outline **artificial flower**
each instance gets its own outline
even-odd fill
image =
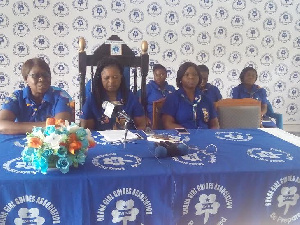
[[[29,137],[28,143],[28,147],[37,148],[39,148],[42,144],[42,140],[40,138],[36,137],[31,137],[30,139]]]
[[[34,127],[31,133],[27,134],[27,145],[24,149],[21,154],[24,162],[31,163],[34,168],[41,171],[41,173],[46,174],[48,169],[54,166],[59,169],[62,173],[68,173],[70,166],[78,167],[79,164],[84,165],[88,148],[95,146],[95,142],[91,134],[90,130],[80,127],[74,123],[69,124],[69,121],[56,120],[53,118],[48,118],[46,122],[46,127]]]

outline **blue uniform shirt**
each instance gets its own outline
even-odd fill
[[[153,80],[152,80],[146,85],[146,89],[147,107],[147,114],[148,118],[152,121],[153,117],[153,101],[166,97],[169,94],[175,91],[175,88],[171,85],[170,85],[166,82],[165,81],[164,89],[160,89],[156,82]]]
[[[267,104],[267,97],[266,92],[264,88],[260,88],[259,86],[254,84],[252,87],[251,91],[249,91],[245,88],[243,84],[239,84],[239,85],[233,88],[232,91],[232,98],[235,99],[251,98],[256,99],[262,102],[262,104]]]
[[[208,82],[205,86],[205,87],[202,91],[201,89],[202,94],[208,97],[212,102],[216,102],[220,100],[221,98],[222,100],[222,96],[218,88],[215,86],[209,83]]]
[[[92,93],[87,97],[86,101],[83,106],[82,111],[81,119],[86,119],[84,120],[93,119],[95,122],[95,130],[106,130],[113,129],[113,125],[115,124],[116,118],[109,118],[105,115],[104,114],[104,110],[103,108],[101,112],[97,106],[96,101],[96,100],[93,94]],[[142,106],[139,102],[137,97],[131,92],[129,90],[128,98],[126,104],[122,106],[122,108],[130,117],[132,120],[135,116],[136,117],[144,116],[144,111]],[[122,101],[122,99],[120,91],[117,96],[117,101],[123,102]],[[107,96],[104,100],[108,100]],[[132,129],[132,127],[129,128]]]
[[[262,104],[267,104],[268,102],[266,92],[264,88],[260,88],[259,86],[254,84],[250,92],[245,88],[243,84],[239,84],[239,85],[233,88],[232,92],[232,96],[234,99],[251,98],[256,99],[262,102]],[[276,127],[276,124],[271,120],[265,116],[262,121],[263,128],[264,127]]]
[[[27,87],[22,90],[17,90],[13,92],[13,94],[8,97],[5,102],[2,106],[2,109],[8,110],[13,112],[16,117],[16,122],[37,122],[46,121],[47,118],[53,117],[57,114],[63,112],[71,112],[71,108],[69,106],[69,99],[67,95],[63,91],[59,90],[54,90],[51,86],[44,96],[41,104],[37,105],[32,98],[32,95],[29,87]]]
[[[212,101],[206,97],[202,95],[200,89],[197,88],[195,94],[195,98],[193,102],[188,99],[182,87],[177,90],[173,93],[172,93],[167,96],[164,104],[161,111],[162,114],[167,114],[173,117],[177,123],[184,127],[188,129],[209,129],[209,121],[217,117],[217,114],[214,107]]]

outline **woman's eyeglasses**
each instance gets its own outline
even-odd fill
[[[28,76],[30,76],[35,80],[37,80],[42,77],[44,78],[48,78],[48,79],[52,76],[50,74],[45,72],[46,73],[40,73],[32,74],[28,74]]]

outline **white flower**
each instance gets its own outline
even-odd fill
[[[44,132],[43,134],[42,130],[39,130],[35,132],[30,133],[34,135],[33,136],[40,138],[43,142],[45,138]],[[27,140],[31,138],[32,137],[27,137],[26,136]]]
[[[92,136],[91,132],[87,127],[85,130],[87,133],[87,140],[90,142],[94,142],[94,138]]]
[[[73,123],[72,122],[70,126],[67,126],[67,130],[71,133],[75,133],[79,128],[80,130],[80,128],[77,124]]]
[[[51,135],[45,137],[44,142],[48,144],[47,145],[50,147],[48,148],[55,149],[59,149],[60,145],[59,145],[62,139],[62,136],[54,133],[49,134]]]

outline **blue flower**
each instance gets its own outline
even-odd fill
[[[22,157],[24,162],[31,162],[32,160],[36,155],[35,149],[30,147],[25,147],[23,151],[21,153]]]
[[[82,147],[80,148],[84,149],[87,149],[89,145],[89,143],[87,139],[83,139],[85,140],[81,140]]]
[[[80,127],[76,132],[76,135],[79,140],[83,140],[86,139],[87,132],[86,131],[84,128]]]
[[[49,125],[45,128],[44,133],[45,134],[43,135],[48,136],[52,133],[55,133],[56,128],[55,130],[55,125]]]
[[[60,157],[62,158],[59,158],[56,164],[56,167],[60,169],[61,172],[65,174],[65,173],[69,172],[69,169],[70,163],[67,158],[63,157],[65,158]]]
[[[68,151],[66,147],[62,146],[61,145],[57,152],[57,155],[60,157],[66,157]]]
[[[46,174],[48,167],[48,163],[46,158],[42,157],[38,158],[39,157],[35,157],[32,162],[33,167],[37,170],[41,170],[41,173]]]
[[[76,158],[77,158],[78,163],[83,165],[85,162],[86,155],[81,151],[80,151],[77,156]]]
[[[43,128],[41,127],[33,127],[32,131],[34,132],[32,133],[38,133],[36,132],[42,131]]]
[[[53,150],[51,149],[45,149],[42,154],[42,155],[44,158],[48,158],[49,156],[53,154]]]

